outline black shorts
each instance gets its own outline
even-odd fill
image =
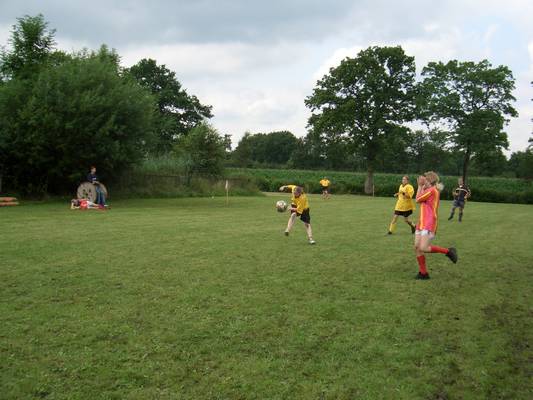
[[[413,212],[412,210],[402,211],[396,210],[395,209],[394,214],[397,215],[401,216],[406,217],[410,216]]]
[[[464,208],[465,204],[465,201],[454,200],[453,204],[453,208],[454,207]]]
[[[322,191],[329,191],[329,187],[327,186],[321,186]]]
[[[299,218],[300,216],[301,221],[305,223],[310,224],[311,219],[309,209],[305,209],[301,214],[296,212],[297,211],[291,211],[291,213],[296,213]],[[296,205],[294,204],[291,205],[292,208],[296,208]]]

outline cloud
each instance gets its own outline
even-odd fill
[[[345,57],[354,57],[360,50],[372,45],[402,46],[408,55],[414,56],[419,71],[430,61],[467,60],[478,61],[486,57],[495,65],[509,65],[517,78],[516,105],[521,117],[511,123],[508,130],[512,149],[522,148],[530,131],[531,81],[533,74],[533,24],[529,21],[533,11],[533,1],[507,0],[504,5],[500,0],[447,0],[439,2],[416,0],[393,2],[386,0],[273,0],[266,2],[251,2],[247,0],[185,0],[119,1],[95,0],[88,2],[65,0],[1,0],[0,5],[0,44],[6,44],[12,27],[18,17],[42,13],[51,28],[55,28],[58,47],[64,50],[96,49],[104,43],[117,51],[126,67],[144,58],[151,58],[173,70],[189,93],[197,95],[203,104],[213,104],[215,117],[212,122],[223,131],[239,136],[246,130],[254,132],[287,129],[300,136],[305,134],[309,112],[303,103],[305,98],[311,94],[315,84]]]
[[[71,1],[49,1],[44,7],[41,1],[27,0],[23,2],[6,0],[2,6],[3,14],[0,18],[0,23],[13,16],[34,15],[41,12],[52,25],[60,27],[65,34],[79,40],[90,38],[94,46],[105,43],[112,47],[118,47],[132,41],[151,45],[176,42],[201,43],[217,42],[272,43],[290,37],[294,40],[304,41],[335,34],[342,26],[341,22],[354,4],[348,0],[334,0],[327,3],[319,0],[271,0],[267,2],[251,2],[247,0],[217,1],[188,1],[154,0],[149,3],[139,0],[126,2],[95,0],[91,2]]]
[[[0,24],[0,46],[7,46],[9,38],[10,38],[11,34],[11,25],[5,24]]]
[[[353,58],[357,56],[357,54],[364,48],[361,46],[356,46],[348,48],[340,48],[335,50],[332,55],[325,60],[315,72],[312,77],[315,82],[321,79],[326,75],[329,74],[331,68],[334,68],[340,65],[341,61],[348,57]]]

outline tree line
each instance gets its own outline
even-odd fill
[[[434,169],[443,174],[462,176],[465,182],[469,173],[492,176],[514,176],[533,179],[533,155],[530,149],[513,153],[508,161],[502,151],[508,147],[508,138],[504,129],[510,119],[518,115],[512,104],[515,99],[512,94],[516,84],[511,71],[505,66],[494,67],[486,60],[476,63],[453,60],[448,62],[431,62],[423,68],[421,80],[416,80],[414,58],[406,55],[401,47],[368,47],[353,58],[346,58],[321,79],[305,102],[312,112],[306,137],[290,141],[293,149],[291,156],[285,160],[288,166],[303,169],[313,168],[367,171],[366,192],[371,192],[374,171],[401,173]],[[274,140],[274,136],[269,139],[264,136],[245,135],[235,150],[235,162],[243,164],[242,154],[250,154],[248,162],[260,162],[266,156],[254,157],[263,150],[261,143]],[[411,129],[407,123],[417,123],[426,129]]]
[[[517,113],[512,104],[515,81],[510,70],[504,66],[493,67],[489,62],[432,62],[423,68],[421,80],[416,78],[414,57],[407,56],[401,47],[370,47],[351,58],[346,58],[320,80],[305,102],[311,113],[305,138],[297,138],[290,132],[246,133],[232,152],[230,135],[221,135],[209,123],[214,110],[184,89],[173,71],[151,59],[143,59],[129,68],[121,67],[118,53],[104,45],[97,49],[67,53],[56,49],[55,34],[42,15],[21,17],[13,27],[8,48],[0,52],[0,181],[12,189],[29,193],[61,193],[82,179],[89,165],[94,164],[110,179],[146,159],[171,155],[187,174],[222,174],[224,165],[251,166],[278,166],[297,168],[368,171],[366,187],[371,188],[374,171],[399,172],[435,169],[444,174],[467,176],[471,172],[478,175],[505,175],[532,178],[533,155],[530,149],[514,153],[508,161],[502,152],[509,147],[504,127]]]
[[[222,137],[207,122],[212,116],[212,107],[201,103],[196,96],[188,94],[171,70],[151,59],[142,59],[130,68],[121,67],[118,53],[104,45],[94,52],[86,49],[68,54],[55,48],[55,30],[50,28],[42,15],[21,17],[13,27],[8,49],[3,49],[0,55],[0,177],[4,187],[23,193],[59,193],[72,192],[72,187],[83,180],[90,165],[96,165],[105,179],[112,179],[148,157],[171,154],[187,173],[201,173],[222,174],[227,138]]]
[[[226,164],[233,167],[264,168],[282,168],[308,170],[365,171],[367,164],[363,154],[356,149],[352,151],[346,141],[330,142],[323,140],[317,140],[309,135],[303,138],[298,138],[288,130],[281,132],[261,133],[253,134],[248,131],[239,142],[235,150],[229,154]],[[442,175],[461,176],[463,170],[464,154],[460,151],[448,146],[444,134],[438,131],[425,132],[421,130],[406,130],[403,137],[390,142],[379,154],[374,164],[376,172],[404,174],[436,169]],[[514,151],[508,159],[501,149],[477,154],[470,160],[469,168],[470,176],[505,177],[533,180],[533,152],[527,148],[522,151]],[[278,154],[268,151],[272,148],[283,149]],[[277,143],[280,134],[284,135],[283,143]]]

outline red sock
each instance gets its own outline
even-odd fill
[[[441,247],[437,246],[430,246],[429,248],[431,253],[438,253],[447,254],[449,249]]]
[[[419,265],[419,269],[420,273],[424,275],[428,273],[427,272],[425,260],[425,256],[423,255],[419,256],[417,256],[417,260]]]

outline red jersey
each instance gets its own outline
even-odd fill
[[[80,200],[79,206],[80,208],[81,209],[88,209],[88,201],[86,199]]]
[[[421,191],[416,198],[416,202],[420,204],[420,212],[419,221],[416,227],[417,230],[427,230],[436,234],[438,222],[438,210],[440,198],[440,194],[438,190],[434,185],[429,188]]]

